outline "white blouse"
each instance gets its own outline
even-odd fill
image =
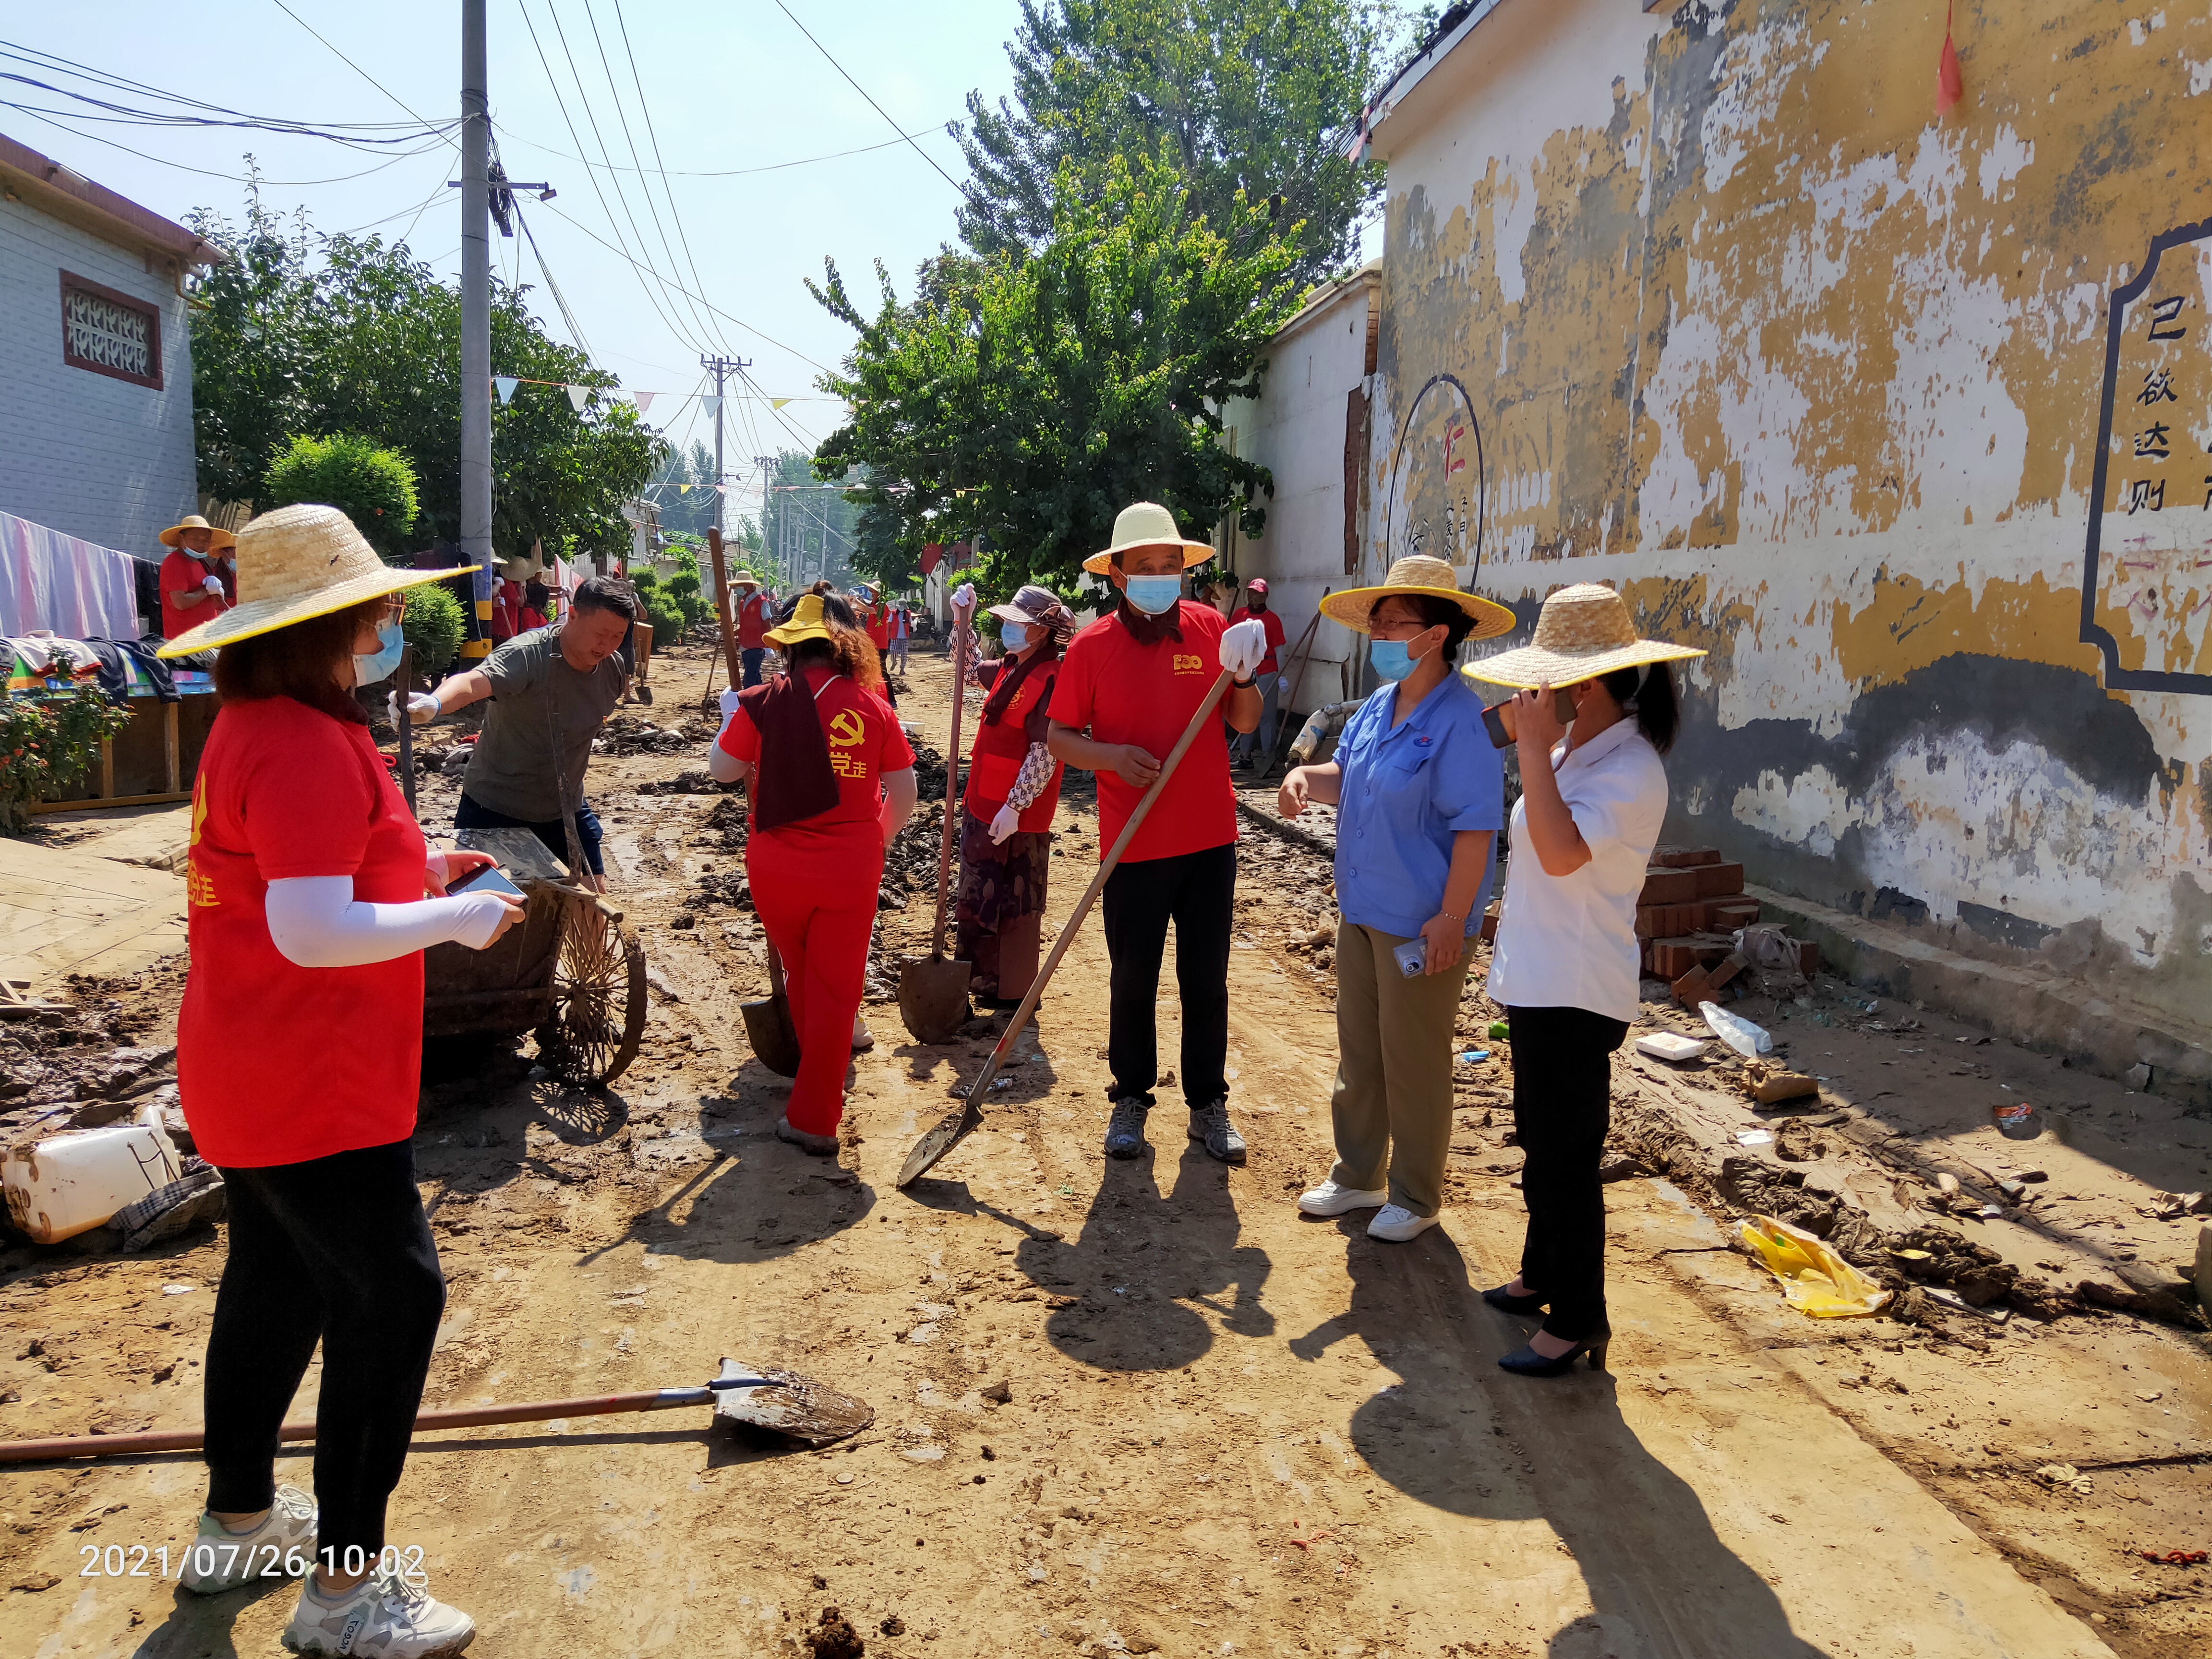
[[[1628,1023],[1638,1015],[1640,951],[1634,927],[1637,902],[1666,814],[1669,788],[1662,760],[1631,717],[1619,720],[1584,744],[1569,750],[1564,742],[1551,757],[1560,793],[1592,858],[1566,877],[1545,872],[1528,835],[1525,797],[1513,808],[1507,881],[1486,989],[1493,1001],[1510,1006],[1581,1008]]]

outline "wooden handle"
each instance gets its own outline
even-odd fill
[[[413,763],[412,717],[409,704],[412,695],[411,646],[403,646],[396,677],[397,690],[398,763],[404,798],[411,815],[416,811],[416,797]]]
[[[732,689],[742,686],[742,666],[729,592],[723,541],[719,527],[709,526],[707,536],[714,583],[717,618],[726,670]]]
[[[946,759],[947,779],[945,811],[940,840],[940,860],[932,939],[932,962],[943,961],[945,923],[954,837],[953,827],[958,803],[958,776],[966,665],[965,642],[958,628],[956,611],[954,644],[954,682],[950,748]]]

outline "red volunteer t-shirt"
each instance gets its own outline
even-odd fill
[[[189,608],[178,607],[171,598],[172,592],[200,591],[209,574],[223,574],[181,550],[167,554],[158,571],[164,637],[173,640],[226,612],[233,605],[223,594],[211,594]]]
[[[832,768],[840,782],[838,805],[818,816],[759,833],[797,851],[849,852],[855,845],[881,850],[879,825],[884,800],[883,774],[912,768],[915,756],[893,711],[881,696],[824,666],[811,664],[803,672],[829,744]],[[748,713],[740,706],[717,739],[721,748],[734,757],[757,765],[761,752],[760,733]]]
[[[1233,623],[1258,619],[1262,624],[1268,652],[1255,672],[1260,674],[1272,673],[1278,671],[1279,649],[1286,641],[1285,627],[1279,615],[1271,609],[1255,616],[1249,606],[1239,607],[1231,620]]]
[[[402,903],[422,898],[427,845],[363,726],[346,724],[289,698],[226,703],[214,722],[196,778],[189,853],[188,936],[191,965],[179,1021],[179,1081],[182,1104],[201,1156],[217,1166],[252,1168],[292,1164],[404,1139],[414,1131],[419,1079],[425,972],[421,951],[380,963],[340,968],[302,968],[284,958],[271,941],[264,906],[269,882],[295,878],[351,876],[356,902]]]
[[[1221,672],[1218,647],[1226,624],[1211,605],[1179,601],[1180,642],[1170,635],[1150,646],[1138,643],[1115,610],[1077,634],[1065,653],[1048,711],[1054,723],[1084,728],[1098,742],[1137,744],[1164,763]],[[1237,832],[1227,746],[1220,719],[1206,722],[1136,835],[1123,860],[1133,862],[1176,856],[1236,842]],[[1102,861],[1143,794],[1109,769],[1097,774]]]
[[[774,624],[774,607],[763,596],[756,592],[740,599],[737,611],[739,645],[741,648],[764,648],[767,643],[764,637],[766,629]]]

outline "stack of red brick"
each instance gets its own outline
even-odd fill
[[[1645,974],[1674,981],[1692,968],[1719,960],[1733,949],[1733,933],[1759,921],[1759,902],[1744,894],[1744,870],[1741,863],[1723,862],[1717,848],[1661,847],[1656,849],[1638,902],[1636,930],[1642,945],[1642,965]]]

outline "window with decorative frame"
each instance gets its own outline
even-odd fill
[[[64,270],[60,273],[64,361],[70,365],[157,390],[163,386],[160,312],[158,307]]]

